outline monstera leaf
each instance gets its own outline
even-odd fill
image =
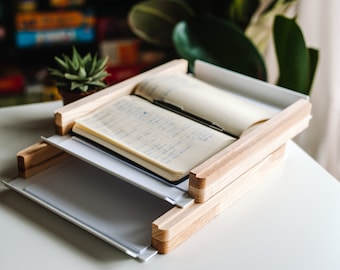
[[[283,16],[276,16],[274,23],[274,41],[279,68],[279,77],[277,83],[278,85],[309,95],[318,60],[318,51],[314,49],[306,47],[303,35],[301,30],[297,24],[295,19],[290,19]]]
[[[174,45],[179,56],[188,60],[192,70],[194,61],[198,59],[254,77],[263,80],[267,78],[265,65],[262,57],[256,48],[240,29],[230,22],[215,17],[207,16],[196,16],[180,22],[176,26],[173,33],[173,39]]]

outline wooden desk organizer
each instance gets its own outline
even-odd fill
[[[201,228],[227,207],[233,203],[260,182],[265,174],[283,157],[285,143],[307,128],[310,120],[311,104],[307,99],[298,99],[267,121],[248,132],[238,140],[191,171],[189,176],[188,193],[196,201],[192,204],[183,208],[176,206],[152,222],[152,246],[160,253],[168,253]],[[130,94],[136,83],[148,76],[158,73],[165,73],[177,71],[187,73],[187,60],[174,60],[87,97],[58,109],[55,113],[55,122],[56,134],[65,135],[69,133],[76,118],[80,117],[110,101],[121,96]],[[64,158],[67,154],[51,145],[40,142],[18,153],[18,163],[20,175],[24,177],[30,177],[37,172],[45,169]]]

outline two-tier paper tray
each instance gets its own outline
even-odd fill
[[[188,65],[187,60],[179,59],[164,64],[119,83],[90,96],[60,108],[55,113],[56,134],[22,150],[18,154],[19,177],[11,181],[5,182],[6,185],[139,260],[145,261],[158,253],[167,253],[174,249],[260,182],[265,174],[279,162],[284,155],[284,147],[287,142],[308,127],[311,116],[311,106],[307,96],[212,65],[200,61],[196,62],[194,76],[199,79],[262,105],[271,107],[278,111],[273,117],[250,131],[230,145],[192,170],[186,180],[176,185],[156,179],[151,175],[91,145],[79,141],[71,136],[70,131],[75,119],[103,105],[113,99],[130,94],[136,83],[149,76],[162,73],[181,72],[186,74]]]

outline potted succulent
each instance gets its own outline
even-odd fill
[[[61,58],[57,56],[54,59],[57,67],[53,68],[49,68],[49,74],[55,79],[57,87],[65,105],[78,99],[98,91],[106,87],[107,86],[105,79],[109,74],[106,70],[106,66],[108,59],[108,57],[99,58],[97,54],[88,53],[83,57],[81,56],[75,46],[72,46],[72,56],[62,54]]]

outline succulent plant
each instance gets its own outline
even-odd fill
[[[86,92],[95,89],[100,89],[105,87],[107,83],[103,80],[110,74],[106,70],[106,66],[108,59],[108,57],[99,58],[97,53],[93,55],[91,53],[87,53],[83,58],[73,45],[72,51],[72,55],[70,56],[64,54],[63,53],[61,57],[55,56],[54,59],[57,65],[57,68],[49,68],[49,74],[56,80],[57,88],[63,91],[76,92]]]

